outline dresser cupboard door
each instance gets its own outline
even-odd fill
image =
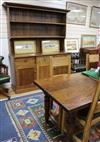
[[[33,58],[22,58],[20,59],[16,59],[15,63],[16,69],[16,86],[18,87],[25,86],[28,85],[26,86],[30,85],[33,85],[33,82],[35,78],[35,59]]]
[[[42,79],[47,78],[52,76],[52,72],[51,63],[51,57],[49,56],[45,56],[41,57],[37,57],[36,61],[37,73],[37,79]]]
[[[67,54],[69,55],[57,55],[52,57],[52,65],[53,75],[67,74],[70,74],[71,72],[71,55]]]

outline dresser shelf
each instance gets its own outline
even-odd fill
[[[31,5],[21,4],[16,3],[4,2],[3,5],[6,8],[8,21],[8,26],[9,36],[8,34],[9,40],[9,48],[11,67],[11,74],[12,86],[16,92],[20,92],[17,90],[23,90],[27,88],[29,88],[27,90],[33,86],[35,85],[33,83],[35,79],[38,79],[50,77],[54,75],[62,73],[66,73],[66,71],[70,72],[71,59],[69,54],[65,53],[64,50],[64,40],[66,36],[66,15],[69,11],[65,9],[61,9],[45,7]],[[13,44],[17,41],[21,42],[28,41],[35,41],[36,43],[36,53],[34,54],[22,54],[16,55],[15,50],[15,44]],[[42,40],[46,40],[50,41],[54,40],[58,41],[59,45],[59,52],[57,53],[49,53],[47,54],[43,53],[42,44]],[[59,63],[63,63],[63,58],[67,63],[67,65],[68,69],[60,64],[60,66],[57,65],[53,66],[53,61],[55,61],[59,60]]]

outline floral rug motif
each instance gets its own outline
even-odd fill
[[[14,125],[21,139],[20,141],[23,142],[64,142],[67,140],[67,136],[63,134],[61,134],[59,130],[57,128],[55,124],[54,124],[51,119],[48,125],[45,125],[44,112],[44,95],[41,91],[40,93],[37,93],[23,97],[18,98],[10,100],[11,101],[6,102],[6,107],[9,114],[10,115]],[[96,134],[94,130],[90,131],[92,132],[90,138],[90,142],[100,142],[100,138],[98,134]],[[8,142],[18,142],[16,141],[5,141]]]

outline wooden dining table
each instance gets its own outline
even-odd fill
[[[75,115],[77,111],[87,107],[88,106],[89,106],[92,101],[93,96],[95,93],[96,88],[97,84],[97,81],[91,78],[80,73],[76,73],[74,74],[70,74],[55,76],[54,77],[40,80],[35,80],[34,83],[43,91],[45,95],[44,96],[44,103],[45,115],[45,119],[46,123],[48,123],[50,115],[50,111],[51,107],[50,104],[51,99],[55,101],[68,115],[69,116],[67,120],[66,120],[68,132],[68,135],[71,136],[73,132],[72,131],[71,127],[73,127],[74,123],[73,125],[71,121],[70,123],[71,117],[75,117]],[[68,123],[67,121],[68,119]],[[63,127],[62,125],[61,127]]]

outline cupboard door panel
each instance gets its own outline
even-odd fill
[[[57,56],[53,56],[52,60],[52,64],[53,70],[52,68],[53,72],[53,75],[57,75],[62,74],[71,73],[71,56],[69,55],[59,55]]]
[[[54,67],[53,70],[53,75],[65,74],[68,73],[68,66],[63,66],[61,67],[57,66],[59,67]]]
[[[39,74],[38,78],[41,79],[42,79],[50,77],[50,65],[46,65],[48,66],[41,66],[38,68],[39,72]]]
[[[37,79],[41,79],[51,77],[52,73],[52,72],[51,68],[52,70],[51,65],[51,57],[49,56],[45,56],[43,57],[37,57],[37,66],[36,64],[37,68]]]
[[[18,69],[16,72],[16,80],[17,86],[19,86],[32,85],[33,84],[34,76],[34,69],[32,68],[28,68],[26,69]]]

